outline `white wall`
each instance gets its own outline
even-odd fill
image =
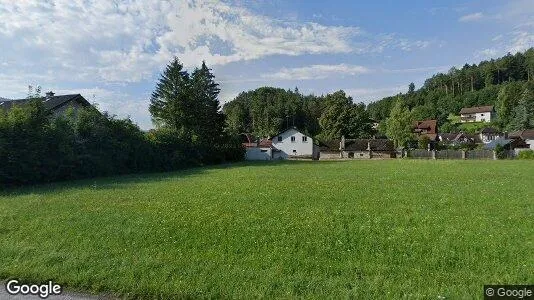
[[[246,149],[245,159],[248,160],[271,160],[272,158],[272,149],[268,148],[250,147]]]
[[[273,146],[285,153],[285,157],[298,156],[311,156],[315,153],[313,152],[314,148],[312,138],[303,134],[295,129],[290,129],[272,138]],[[306,137],[306,141],[303,141],[303,137]],[[291,137],[294,137],[294,141],[291,140]],[[282,137],[280,142],[279,137]]]
[[[526,139],[525,142],[530,146],[528,147],[532,150],[534,150],[534,139]]]
[[[466,122],[491,122],[494,120],[495,116],[495,114],[491,112],[486,112],[482,113],[464,114],[461,114],[461,117],[475,117],[475,119],[471,121],[463,121]]]

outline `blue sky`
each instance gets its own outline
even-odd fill
[[[21,98],[26,96],[28,85],[41,85],[44,91],[52,90],[58,94],[80,93],[101,108],[121,117],[129,116],[145,130],[152,127],[148,110],[149,98],[161,71],[175,55],[191,70],[205,59],[221,85],[221,103],[231,100],[240,92],[263,86],[290,88],[298,87],[302,93],[325,94],[342,88],[358,102],[368,102],[406,90],[409,83],[414,82],[418,88],[426,78],[437,72],[445,72],[452,66],[458,66],[525,50],[534,45],[534,0],[502,1],[314,1],[294,0],[248,1],[238,0],[218,2],[214,1],[70,0],[28,0],[22,1],[0,0],[0,98]]]

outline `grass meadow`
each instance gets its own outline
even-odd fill
[[[0,279],[17,278],[34,283],[51,279],[71,290],[131,298],[313,298],[460,299],[483,298],[483,284],[534,284],[534,161],[451,161],[379,160],[374,161],[245,163],[228,166],[201,168],[172,173],[124,176],[12,189],[0,192]]]

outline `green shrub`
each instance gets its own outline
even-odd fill
[[[524,150],[519,153],[517,157],[520,159],[534,159],[534,150]]]
[[[497,144],[494,151],[495,151],[496,157],[499,159],[505,159],[506,157],[506,151],[504,147],[502,145],[498,144]]]

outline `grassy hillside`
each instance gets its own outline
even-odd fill
[[[209,297],[323,298],[327,297],[386,298],[482,298],[482,284],[495,283],[525,284],[534,282],[534,185],[534,161],[422,161],[388,160],[383,161],[311,162],[291,162],[267,164],[242,164],[221,168],[201,168],[178,173],[119,177],[12,190],[0,193],[0,280],[15,277],[31,281],[54,280],[72,289],[142,298]]]

